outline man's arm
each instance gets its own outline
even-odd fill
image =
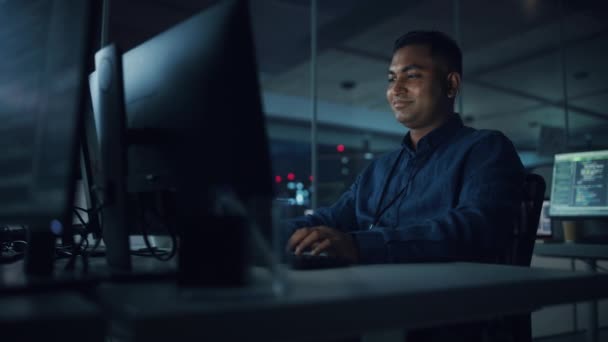
[[[356,252],[353,237],[346,232],[356,229],[357,222],[354,203],[361,176],[360,174],[351,186],[332,206],[319,208],[315,210],[313,214],[300,217],[289,220],[283,230],[281,242],[290,251],[294,251],[297,255],[307,250],[311,250],[313,254],[317,254],[322,251],[334,251],[334,254],[348,254],[350,259],[356,262]]]
[[[523,167],[511,142],[500,133],[494,132],[478,142],[471,150],[465,163],[458,206],[449,211],[446,215],[414,225],[396,228],[388,228],[378,227],[372,230],[352,233],[359,250],[359,261],[363,263],[375,263],[442,260],[475,260],[486,261],[504,250],[515,220],[519,215],[524,177]]]

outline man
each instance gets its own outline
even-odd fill
[[[462,54],[456,43],[441,32],[417,31],[405,34],[396,41],[388,74],[387,99],[397,120],[409,130],[398,150],[389,153],[371,163],[358,177],[352,186],[330,207],[317,209],[314,214],[292,220],[293,233],[286,246],[297,255],[307,251],[317,254],[324,252],[348,259],[354,263],[385,263],[440,260],[457,260],[494,262],[504,255],[509,233],[518,214],[524,177],[523,167],[512,143],[498,131],[478,130],[464,126],[458,114],[453,112],[454,102],[461,86],[462,72]]]
[[[330,207],[317,209],[314,214],[291,220],[293,231],[286,248],[298,255],[306,251],[316,254],[323,252],[348,259],[354,263],[387,263],[454,260],[488,262],[499,262],[504,255],[513,225],[518,216],[524,179],[524,169],[512,143],[501,132],[475,129],[464,126],[458,114],[453,111],[455,98],[461,86],[462,72],[462,54],[456,43],[444,34],[438,32],[419,31],[406,33],[396,41],[388,74],[387,99],[397,120],[409,130],[403,140],[401,148],[387,154],[371,163],[358,177],[352,186]],[[484,332],[484,322],[415,331],[408,336],[408,341],[480,341]],[[493,331],[486,329],[485,333],[491,336]]]

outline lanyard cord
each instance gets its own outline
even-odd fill
[[[409,175],[405,185],[389,202],[386,206],[382,207],[381,206],[387,191],[388,186],[390,183],[397,166],[399,163],[402,157],[404,149],[402,149],[397,159],[394,163],[384,184],[374,217],[373,223],[369,227],[370,230],[376,226],[379,222],[382,216],[396,201],[405,192],[414,176],[418,172],[419,168],[412,171]],[[425,160],[430,156],[430,152],[425,159]]]

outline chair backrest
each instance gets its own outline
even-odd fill
[[[523,200],[521,204],[520,216],[518,221],[514,227],[512,244],[507,257],[507,263],[513,265],[526,266],[530,266],[533,251],[536,238],[536,234],[540,218],[546,185],[544,180],[539,174],[529,173],[526,176],[523,188]]]
[[[520,216],[514,225],[512,240],[506,255],[506,260],[502,260],[507,264],[521,266],[530,266],[533,251],[536,238],[536,234],[540,218],[546,185],[544,179],[539,175],[531,173],[526,175],[523,190],[523,200],[521,204]],[[531,316],[529,312],[525,314],[507,315],[490,323],[490,327],[487,331],[488,336],[485,340],[492,340],[526,342],[532,342],[532,335]]]

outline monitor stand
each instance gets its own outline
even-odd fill
[[[129,241],[129,234],[127,212],[127,201],[126,178],[127,172],[126,149],[126,119],[125,114],[121,55],[118,48],[113,44],[100,49],[95,55],[95,65],[97,73],[97,78],[94,90],[99,94],[99,122],[95,122],[98,129],[102,175],[101,179],[102,195],[103,238],[106,246],[106,255],[108,264],[112,272],[129,272],[132,268]]]

